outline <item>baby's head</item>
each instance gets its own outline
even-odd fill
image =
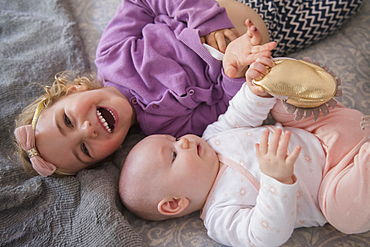
[[[168,135],[153,135],[145,138],[134,147],[128,155],[121,172],[119,184],[119,191],[122,202],[133,213],[142,218],[152,220],[161,220],[172,218],[180,217],[201,209],[216,177],[219,169],[219,163],[216,153],[204,140],[197,136],[193,135],[186,135],[178,139]]]
[[[133,122],[133,109],[126,99],[116,88],[108,87],[102,87],[94,75],[75,77],[71,79],[72,74],[68,72],[57,74],[54,82],[51,87],[44,87],[45,93],[23,110],[16,120],[16,142],[25,170],[34,175],[39,174],[45,176],[53,174],[72,175],[85,168],[91,167],[107,157],[119,148]]]

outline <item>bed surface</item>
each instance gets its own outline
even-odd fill
[[[119,171],[122,167],[124,159],[130,148],[144,136],[134,129],[129,135],[113,163],[106,163],[96,169],[83,171],[76,176],[62,179],[37,177],[31,178],[24,173],[16,158],[12,154],[11,137],[14,126],[14,116],[37,95],[37,85],[25,86],[34,82],[49,83],[57,72],[67,69],[94,70],[95,50],[101,34],[120,3],[120,0],[99,1],[95,0],[42,0],[0,0],[0,98],[2,105],[1,111],[0,190],[0,246],[187,246],[222,246],[208,237],[198,212],[183,218],[161,222],[152,222],[139,219],[127,211],[119,201],[117,190]],[[337,99],[348,107],[357,109],[369,115],[370,109],[370,0],[365,0],[360,12],[338,31],[324,40],[308,48],[289,56],[297,58],[310,57],[329,66],[342,81],[343,96]],[[323,227],[301,228],[295,230],[292,237],[282,246],[370,246],[370,232],[357,235],[346,235],[339,232],[328,224]]]

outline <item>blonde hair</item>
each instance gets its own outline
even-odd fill
[[[45,109],[46,109],[53,105],[56,101],[62,97],[67,95],[69,86],[78,85],[83,85],[87,86],[88,90],[98,89],[102,87],[95,73],[90,73],[86,75],[82,75],[77,72],[73,71],[63,71],[65,72],[60,72],[55,75],[55,79],[51,86],[46,86],[36,83],[43,89],[45,93],[39,97],[33,102],[22,110],[22,112],[17,116],[15,120],[16,124],[15,128],[26,125],[31,124],[33,116],[38,105],[42,100],[45,100]],[[32,175],[38,175],[38,173],[33,169],[27,154],[27,152],[22,149],[16,141],[14,141],[18,154],[21,159],[24,170],[28,173]]]

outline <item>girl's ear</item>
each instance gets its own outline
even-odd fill
[[[175,216],[179,214],[185,210],[189,204],[189,202],[188,198],[182,198],[174,197],[176,198],[171,197],[173,198],[165,198],[160,201],[157,206],[158,210],[162,215]]]
[[[88,89],[89,88],[85,85],[72,85],[68,86],[67,90],[67,94],[70,94],[78,92],[87,91]]]

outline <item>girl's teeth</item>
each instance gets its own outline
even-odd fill
[[[111,129],[109,128],[108,124],[101,114],[99,110],[97,110],[97,112],[98,118],[99,118],[101,122],[109,133],[111,133]],[[115,118],[113,114],[111,115]],[[112,113],[110,110],[109,111]]]
[[[108,109],[109,113],[110,112],[116,122],[116,118],[112,111]]]

